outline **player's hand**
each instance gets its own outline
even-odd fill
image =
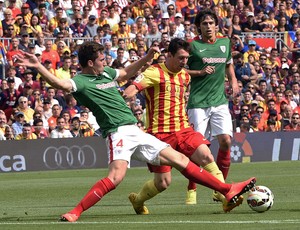
[[[215,66],[206,66],[203,70],[202,68],[203,74],[203,75],[207,75],[215,73]]]
[[[13,60],[19,65],[30,67],[35,67],[40,63],[37,57],[33,54],[28,53],[23,51],[21,51],[21,52],[13,56]]]
[[[148,51],[146,56],[148,60],[152,60],[153,59],[155,54],[158,53],[160,53],[160,51],[159,47],[151,47]]]
[[[241,92],[241,91],[238,85],[239,84],[232,84],[232,94],[234,97],[242,93]]]

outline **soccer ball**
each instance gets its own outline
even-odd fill
[[[250,208],[255,211],[258,212],[264,212],[268,210],[273,206],[274,200],[274,196],[271,190],[265,186],[254,186],[250,191],[248,195],[247,202]]]

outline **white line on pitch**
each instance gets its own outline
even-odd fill
[[[268,220],[236,221],[156,221],[150,222],[122,221],[111,221],[83,222],[77,222],[73,223],[63,222],[4,222],[0,223],[0,225],[39,225],[60,224],[78,224],[82,225],[87,224],[144,224],[142,225],[149,224],[249,224],[253,223],[268,224],[300,224],[300,219],[296,219],[294,220]]]

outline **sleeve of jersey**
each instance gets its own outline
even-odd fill
[[[149,88],[158,83],[159,81],[159,73],[158,69],[152,66],[151,66],[138,76],[136,78],[133,83],[139,91],[142,91],[144,89]]]
[[[72,86],[72,92],[79,92],[83,90],[84,90],[84,85],[80,83],[82,82],[78,80],[79,78],[75,76],[74,78],[70,79]]]
[[[111,77],[112,80],[117,80],[117,79],[119,76],[119,71],[118,69],[114,69],[110,67],[106,66],[104,69],[104,72],[108,73],[108,76]]]
[[[160,75],[158,69],[152,66],[143,72],[137,77],[136,78],[133,83],[137,88],[140,92],[141,91],[144,89],[149,88],[158,83]]]

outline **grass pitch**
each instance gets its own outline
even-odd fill
[[[245,199],[243,204],[229,213],[223,213],[220,203],[214,203],[211,198],[212,191],[202,186],[198,186],[198,204],[190,206],[184,205],[187,181],[181,174],[173,169],[173,181],[169,189],[146,203],[151,215],[143,216],[136,215],[127,197],[130,192],[139,190],[145,181],[151,179],[152,175],[148,173],[147,168],[132,168],[128,170],[126,178],[118,188],[103,198],[98,204],[82,214],[78,222],[74,223],[63,223],[58,221],[59,216],[73,208],[93,184],[99,179],[107,175],[107,169],[85,170],[58,171],[0,174],[0,215],[0,229],[110,229],[158,229],[162,230],[169,229],[233,229],[300,229],[300,161],[286,161],[280,162],[232,164],[228,182],[245,180],[252,176],[257,176],[257,185],[264,185],[270,188],[275,196],[274,206],[268,211],[264,213],[256,213],[249,208]]]

